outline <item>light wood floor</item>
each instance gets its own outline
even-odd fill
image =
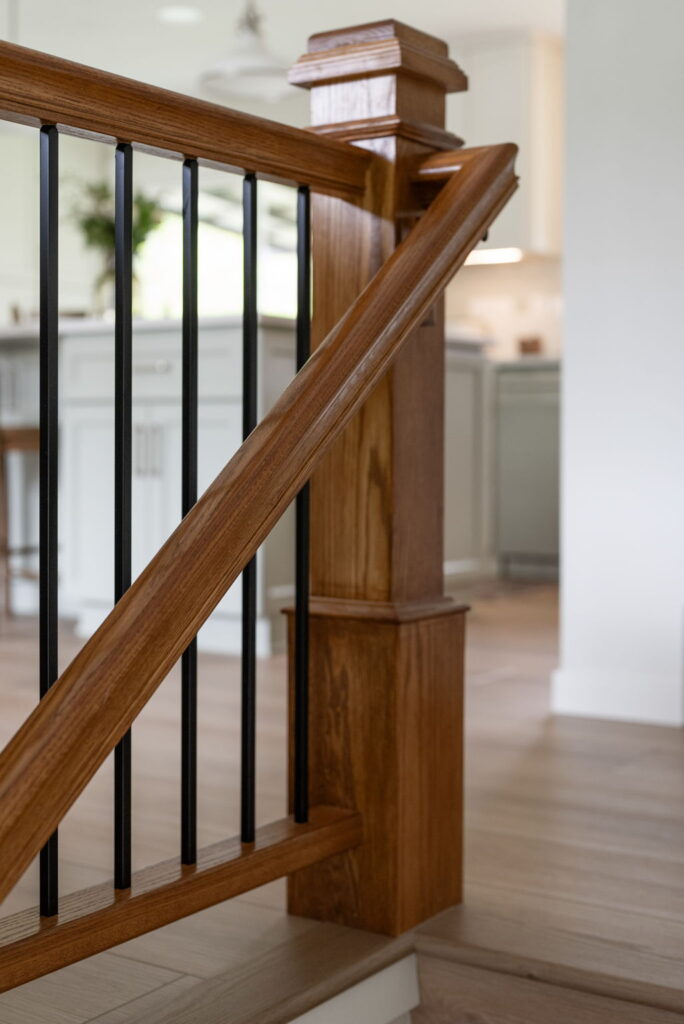
[[[563,986],[606,997],[603,1015],[586,1019],[620,1021],[620,999],[645,1004],[636,1016],[624,1009],[624,1021],[684,1021],[684,737],[679,730],[549,717],[547,679],[556,662],[556,593],[548,586],[485,589],[474,602],[469,621],[467,731],[466,905],[424,925],[416,939],[426,980],[438,995],[451,985],[481,993],[480,975],[493,970],[540,980],[534,995]],[[276,985],[282,1006],[308,1007],[297,995],[335,973],[339,987],[352,982],[368,964],[405,954],[407,940],[392,941],[287,917],[283,910],[284,885],[279,882],[1,996],[0,1024],[99,1022],[105,1024],[162,1023],[173,1006],[179,1020],[209,1024],[225,1021],[225,992],[246,992],[244,1012],[232,1011],[231,1022],[283,1020],[268,1008]],[[161,688],[135,727],[135,867],[177,853],[179,680],[174,676]],[[238,660],[203,656],[200,677],[200,836],[203,844],[238,831]],[[107,764],[72,810],[61,831],[63,891],[111,877],[111,768]],[[260,664],[259,748],[259,817],[263,822],[283,814],[285,803],[285,659],[274,658]],[[5,742],[31,707],[37,690],[33,624],[15,623],[0,635],[0,741]],[[487,1021],[572,1021],[572,1009],[513,1018],[493,1003]],[[2,913],[35,903],[35,870],[30,870]],[[422,1022],[472,1020],[467,1007],[459,1017],[441,1007],[439,996],[415,1017]],[[197,980],[210,978],[214,994],[197,1014]],[[61,649],[67,661],[77,646],[65,630]],[[282,953],[290,957],[288,971],[275,964]],[[261,995],[255,1003],[254,977]]]

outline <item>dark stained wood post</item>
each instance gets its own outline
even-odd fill
[[[360,810],[365,835],[363,846],[292,875],[289,885],[290,912],[394,935],[461,900],[463,653],[465,611],[443,596],[444,325],[441,301],[409,340],[391,369],[312,479],[310,766],[311,801]],[[314,131],[373,150],[385,157],[385,167],[369,184],[367,205],[316,195],[313,210],[314,307],[313,346],[319,344],[399,242],[416,213],[408,178],[417,159],[439,150],[454,150],[461,142],[444,130],[446,93],[467,88],[467,81],[441,41],[392,20],[311,37],[308,51],[291,70],[291,81],[310,90]]]

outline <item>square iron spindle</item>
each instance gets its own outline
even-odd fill
[[[115,453],[115,525],[114,548],[115,578],[115,601],[119,600],[131,585],[132,483],[132,251],[133,189],[133,150],[129,143],[121,143],[115,149]],[[116,889],[129,889],[131,884],[131,775],[132,768],[131,735],[130,729],[115,747],[114,780],[114,876]]]
[[[183,367],[182,390],[182,515],[186,516],[197,500],[198,478],[198,165],[195,159],[187,159],[183,165],[183,322],[182,361]],[[182,656],[181,666],[182,682],[181,737],[181,860],[183,864],[194,864],[197,857],[197,641],[194,637]]]
[[[243,843],[253,843],[255,835],[256,712],[256,555],[245,568],[242,575],[242,693],[241,736],[241,838]],[[243,312],[243,440],[251,433],[257,423],[257,346],[258,336],[257,299],[257,180],[255,174],[246,174],[243,186],[244,301]]]
[[[308,792],[308,685],[309,663],[309,576],[310,490],[307,482],[298,493],[295,504],[296,563],[295,632],[294,670],[294,815],[296,823],[308,822],[309,805]],[[308,187],[300,185],[297,196],[297,295],[296,350],[297,372],[309,358],[311,343],[311,261],[310,238],[310,192]]]
[[[56,126],[50,125],[40,129],[40,388],[39,555],[39,683],[41,699],[56,681],[58,672],[58,332],[58,156],[59,138]],[[54,916],[58,911],[58,837],[55,831],[40,853],[40,912],[42,916]]]

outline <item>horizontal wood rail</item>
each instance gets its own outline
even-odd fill
[[[195,158],[206,163],[255,172],[273,180],[306,184],[315,190],[347,197],[362,196],[365,192],[368,172],[375,159],[370,152],[328,138],[318,138],[309,132],[236,111],[5,42],[0,42],[0,117],[33,125],[56,124],[64,131],[109,142],[122,141],[160,154]]]
[[[119,739],[129,727],[331,445],[382,378],[408,335],[424,316],[514,190],[516,146],[509,144],[483,149],[452,176],[408,237],[402,242],[264,418],[16,734],[0,756],[0,899],[5,897]]]
[[[197,865],[181,866],[178,857],[144,869],[133,875],[131,890],[116,893],[110,883],[94,886],[63,898],[57,918],[40,918],[37,909],[20,912],[0,921],[0,991],[4,991],[252,889],[361,843],[361,822],[358,814],[327,807],[314,807],[308,824],[294,824],[290,818],[277,821],[257,830],[254,844],[246,846],[236,837],[199,850]]]

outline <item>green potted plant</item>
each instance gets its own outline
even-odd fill
[[[115,278],[115,206],[113,189],[107,181],[80,182],[79,197],[74,204],[72,213],[74,221],[80,230],[86,246],[99,251],[103,259],[103,267],[94,284],[94,312],[100,316],[112,305],[111,295]],[[134,302],[136,306],[135,292],[138,283],[135,271],[135,258],[147,238],[162,223],[162,209],[158,201],[138,191],[133,198],[132,239]]]

